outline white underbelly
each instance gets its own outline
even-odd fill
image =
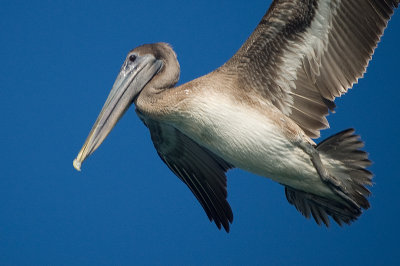
[[[303,190],[312,186],[317,190],[325,190],[326,186],[321,181],[308,155],[300,148],[287,138],[282,129],[264,114],[258,110],[254,110],[243,105],[234,105],[220,98],[213,104],[209,101],[205,104],[198,103],[196,112],[191,112],[190,116],[185,115],[185,118],[181,118],[175,126],[193,139],[236,167],[243,169],[258,175],[267,177],[286,185]]]

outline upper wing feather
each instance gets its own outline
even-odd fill
[[[399,3],[399,0],[275,0],[253,33],[234,56],[220,69],[224,71],[235,72],[244,86],[256,91],[297,123],[307,135],[314,138],[319,136],[319,130],[329,126],[325,116],[334,109],[334,98],[344,94],[363,75],[390,17]]]

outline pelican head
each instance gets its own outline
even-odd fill
[[[104,105],[91,130],[82,148],[73,163],[76,170],[80,171],[82,162],[98,148],[119,120],[141,92],[145,91],[150,94],[158,93],[157,91],[172,87],[176,84],[179,78],[179,64],[176,58],[176,54],[168,44],[164,43],[156,43],[154,44],[145,44],[134,49],[129,52],[124,62]]]

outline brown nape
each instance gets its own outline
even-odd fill
[[[152,89],[159,90],[167,89],[173,87],[178,82],[180,74],[180,67],[179,63],[177,59],[177,55],[169,44],[162,42],[151,44],[145,44],[138,47],[132,50],[131,52],[135,52],[141,55],[147,54],[151,54],[157,59],[163,61],[163,66],[157,75],[148,83],[147,87],[151,87]]]
[[[171,91],[176,90],[175,86],[179,79],[180,71],[180,66],[175,53],[169,44],[160,42],[161,43],[146,44],[133,49],[130,53],[135,52],[140,55],[149,54],[153,55],[157,60],[162,60],[163,65],[159,72],[150,80],[135,99],[135,103],[137,111],[150,117],[157,118],[161,118],[170,111],[171,107],[173,108],[176,104],[180,102],[181,98]]]

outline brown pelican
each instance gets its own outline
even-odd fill
[[[96,121],[74,163],[74,167],[79,170],[82,162],[96,150],[131,104],[135,104],[137,114],[150,131],[152,141],[162,161],[189,187],[204,209],[209,219],[228,232],[234,216],[227,199],[225,172],[229,169],[237,167],[261,176],[269,177],[284,186],[287,200],[308,218],[312,216],[318,224],[329,225],[329,216],[340,225],[356,220],[369,205],[367,198],[371,193],[366,186],[371,186],[372,173],[365,169],[370,165],[367,153],[361,150],[363,144],[352,128],[339,133],[317,144],[311,139],[319,137],[319,130],[329,127],[325,116],[335,108],[334,99],[343,94],[362,76],[390,18],[400,0],[275,0],[250,37],[230,60],[213,72],[177,87],[180,71],[180,67],[173,49],[166,43],[145,44],[134,49],[128,53],[111,91]]]

